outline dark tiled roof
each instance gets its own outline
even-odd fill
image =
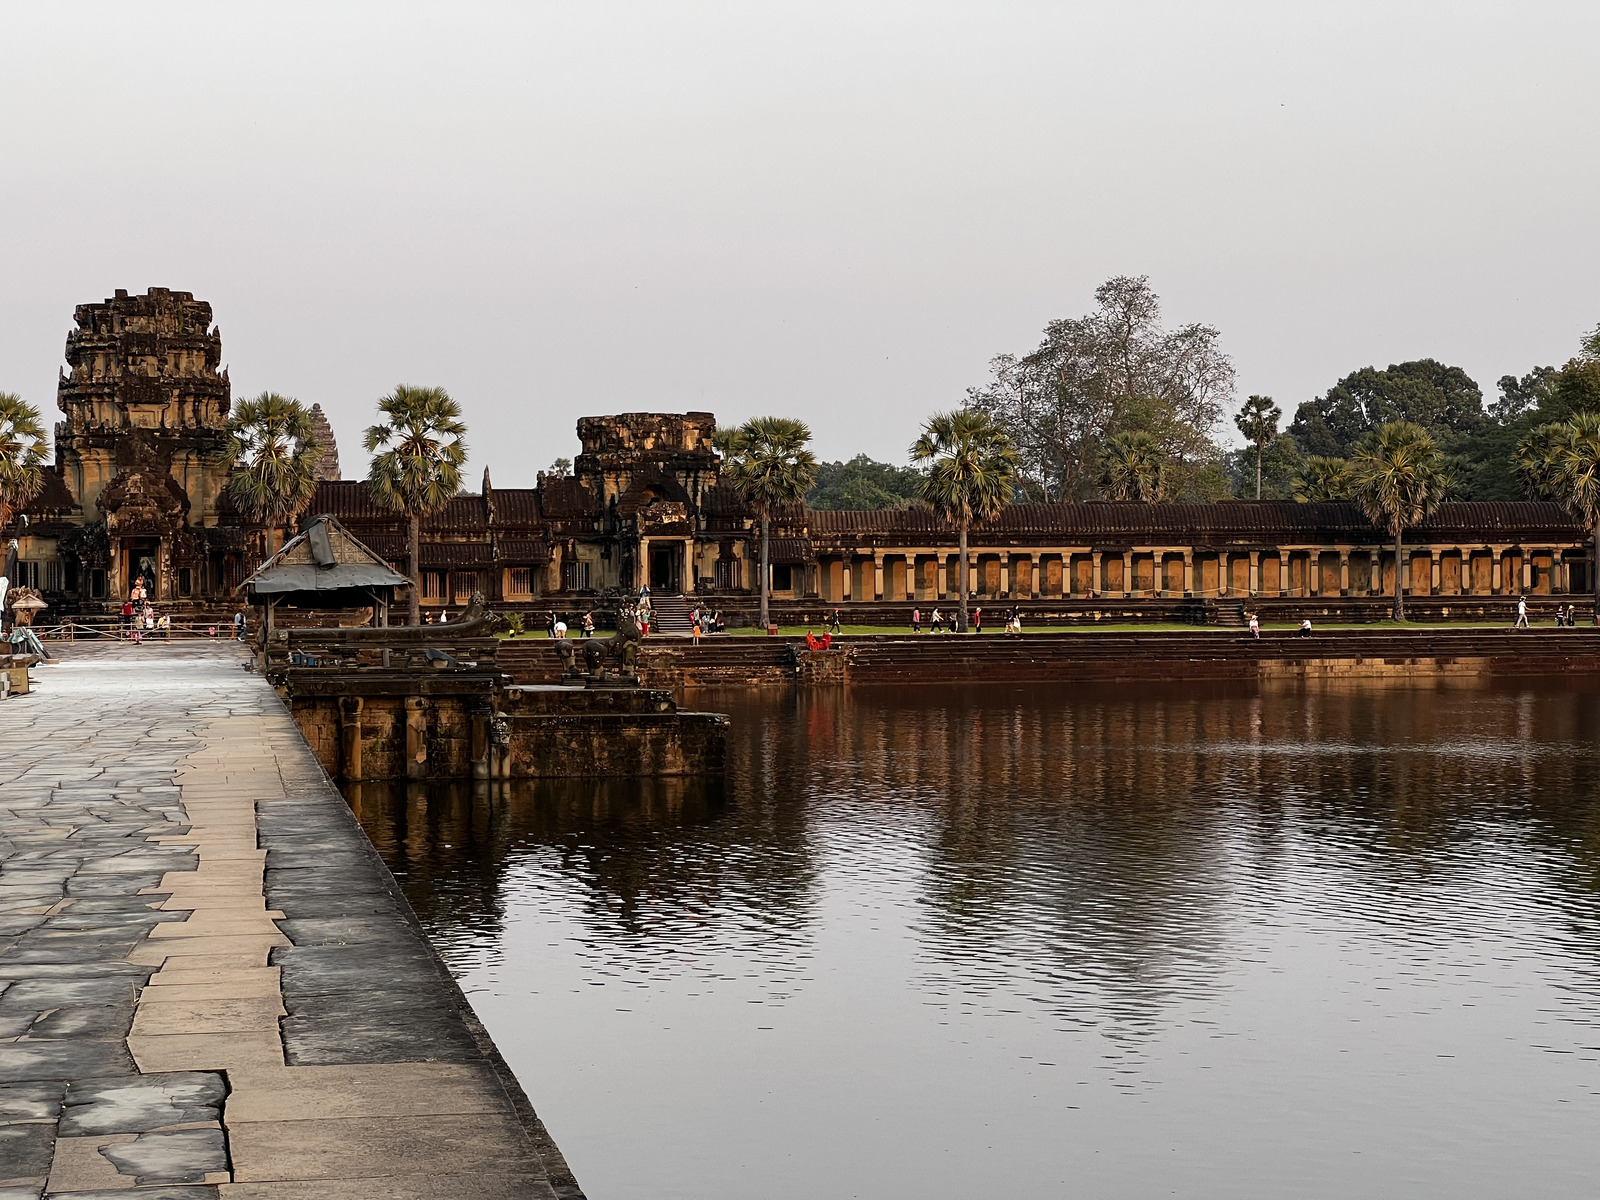
[[[550,545],[543,539],[499,538],[496,544],[502,561],[510,565],[538,565],[548,563],[552,556]]]
[[[68,512],[77,506],[61,475],[52,467],[47,466],[43,471],[43,485],[39,493],[21,507],[21,511],[31,518]]]
[[[469,569],[490,568],[495,566],[495,560],[487,542],[440,542],[422,541],[419,546],[419,556],[422,569],[434,570],[445,569]]]
[[[810,539],[792,538],[775,538],[769,542],[769,563],[786,564],[807,563],[815,560],[815,554]],[[750,543],[750,552],[753,558],[758,559],[760,552],[759,537]]]
[[[1206,504],[1114,502],[1010,505],[993,521],[973,528],[973,540],[1016,538],[1054,540],[1070,544],[1125,543],[1206,544],[1212,542],[1286,543],[1384,540],[1384,536],[1352,502],[1299,503],[1288,501],[1226,501]],[[1584,536],[1580,524],[1559,506],[1545,501],[1445,503],[1414,537],[1479,542],[1497,539],[1577,540]],[[925,507],[875,512],[812,512],[809,519],[812,536],[847,540],[854,538],[946,539],[954,535],[954,527]]]
[[[536,527],[542,523],[539,501],[539,492],[535,489],[497,489],[492,493],[496,523],[503,526],[522,527]]]

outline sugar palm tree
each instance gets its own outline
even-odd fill
[[[46,437],[38,410],[15,394],[0,392],[0,530],[10,523],[15,511],[37,494],[43,486]]]
[[[1261,499],[1262,489],[1262,468],[1265,448],[1278,436],[1278,423],[1282,416],[1282,410],[1268,396],[1250,395],[1235,417],[1236,428],[1256,447],[1257,466],[1256,499]]]
[[[928,468],[922,496],[936,512],[957,526],[959,552],[960,620],[962,629],[968,628],[968,540],[971,524],[995,518],[1015,492],[1018,453],[1010,438],[986,413],[974,410],[961,410],[932,416],[909,452],[913,463]]]
[[[1594,544],[1594,563],[1600,564],[1600,413],[1579,412],[1552,433],[1549,452],[1554,493],[1567,508],[1582,521]],[[1600,568],[1592,571],[1597,618],[1600,622]]]
[[[1540,425],[1528,433],[1516,444],[1511,457],[1513,469],[1524,490],[1531,498],[1561,500],[1561,487],[1559,476],[1562,459],[1561,451],[1572,435],[1571,423],[1563,421]]]
[[[365,430],[364,447],[373,457],[368,476],[369,487],[378,504],[403,513],[408,521],[408,564],[411,581],[409,620],[412,625],[420,624],[419,519],[441,510],[461,487],[461,470],[468,456],[460,407],[444,389],[401,385],[377,402],[381,421]]]
[[[1152,502],[1162,498],[1167,480],[1167,453],[1157,438],[1145,431],[1129,431],[1109,437],[1100,453],[1101,485],[1108,499]]]
[[[240,509],[255,518],[263,527],[268,558],[276,551],[276,532],[307,505],[316,486],[315,470],[324,448],[317,439],[310,411],[296,399],[265,391],[256,397],[238,404],[227,423],[229,461],[235,465],[226,482],[227,494]]]
[[[764,629],[769,626],[770,557],[770,517],[779,506],[799,503],[815,483],[818,462],[806,446],[812,436],[807,425],[801,421],[778,417],[753,418],[743,425],[720,434],[716,442],[724,457],[726,478],[758,515],[760,526],[760,625]]]
[[[1385,424],[1366,436],[1349,463],[1353,496],[1369,519],[1384,526],[1395,539],[1395,619],[1405,621],[1402,582],[1403,531],[1423,521],[1444,497],[1449,485],[1441,452],[1426,430],[1411,421],[1398,421]]]
[[[1350,499],[1352,486],[1352,466],[1348,459],[1312,455],[1304,459],[1292,482],[1291,494],[1297,502],[1318,502]]]

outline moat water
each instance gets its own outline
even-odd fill
[[[935,1200],[976,1197],[1590,1197],[1600,1166],[1600,689],[1554,682],[1497,689],[1329,686],[1264,694],[992,687],[871,690],[801,696],[726,692],[689,697],[734,717],[726,785],[657,781],[484,789],[351,786],[351,800],[592,1200]]]

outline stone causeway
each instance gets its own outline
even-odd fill
[[[0,706],[0,1200],[151,1198],[158,1200],[511,1200],[582,1197],[563,1160],[415,920],[404,898],[274,692],[231,643],[63,646],[60,665],[35,668],[36,691]]]

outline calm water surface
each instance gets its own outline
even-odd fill
[[[690,700],[734,716],[727,785],[662,782],[428,790],[351,785],[352,802],[593,1200],[1042,1197],[1590,1197],[1600,1164],[1600,693],[1558,683],[1502,690],[1353,687],[1231,695],[1173,686],[1167,690],[906,689],[800,696],[713,692]]]

